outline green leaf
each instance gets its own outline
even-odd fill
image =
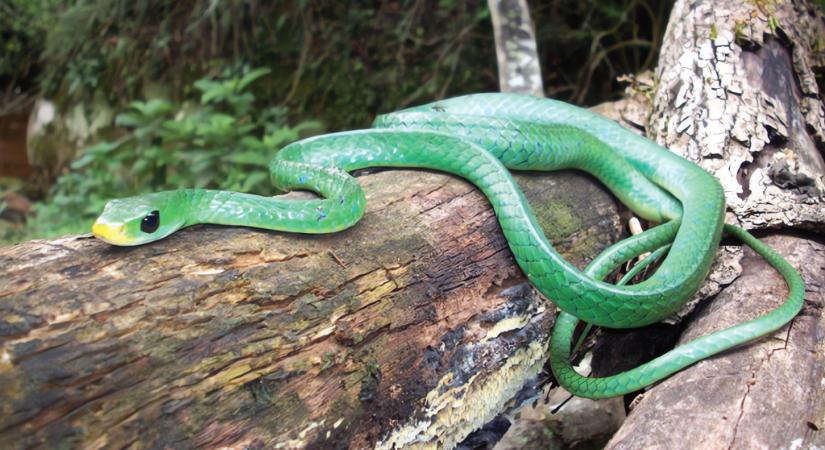
[[[153,99],[147,102],[143,111],[144,115],[146,115],[155,118],[165,115],[173,110],[173,105],[166,100],[162,99]]]
[[[249,148],[258,150],[262,150],[266,148],[263,144],[261,140],[256,137],[249,135],[244,135],[241,139],[239,143],[241,148]]]
[[[260,153],[252,151],[241,151],[243,152],[232,153],[221,158],[225,161],[240,164],[246,164],[264,167],[268,167],[270,158]]]
[[[84,215],[88,215],[97,214],[102,210],[102,206],[95,202],[92,202],[85,207],[83,211]]]
[[[310,120],[309,121],[305,121],[298,124],[297,126],[293,127],[297,132],[302,133],[306,131],[313,132],[318,132],[323,131],[323,125],[320,121]]]
[[[86,154],[100,155],[108,153],[120,146],[120,142],[108,142],[104,141],[85,148],[81,151]]]
[[[151,162],[146,159],[138,159],[132,167],[132,171],[137,174],[146,173],[151,167]]]
[[[173,106],[169,101],[162,99],[152,99],[147,102],[137,101],[130,102],[130,107],[138,112],[140,116],[143,116],[147,119],[156,118],[164,115],[172,111]]]
[[[214,81],[210,79],[201,79],[194,82],[194,86],[203,93],[205,93],[216,88],[220,87],[220,83]]]
[[[241,189],[242,192],[250,192],[256,185],[269,179],[269,173],[261,171],[257,171],[249,174],[243,182]]]
[[[204,104],[208,104],[217,101],[221,101],[232,95],[233,93],[232,89],[224,84],[210,80],[204,80],[198,80],[195,84],[196,87],[203,92],[201,98],[201,102]]]
[[[268,68],[258,68],[252,70],[242,77],[238,85],[238,90],[242,90],[251,83],[261,77],[270,73],[272,71]]]
[[[138,112],[132,111],[129,111],[118,114],[115,119],[115,123],[117,126],[124,127],[136,128],[142,126],[145,122],[143,115]]]
[[[87,166],[96,160],[95,155],[87,154],[82,156],[71,164],[71,168],[76,169],[81,169]]]

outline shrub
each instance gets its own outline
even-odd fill
[[[45,201],[35,205],[36,215],[29,223],[27,234],[35,236],[47,236],[88,231],[93,220],[109,199],[183,187],[215,188],[271,195],[275,192],[269,181],[268,162],[279,148],[305,135],[321,131],[319,122],[306,121],[294,126],[287,125],[285,108],[276,106],[255,108],[255,98],[248,89],[251,83],[268,73],[268,69],[250,69],[242,67],[234,70],[226,70],[222,77],[198,79],[193,85],[201,94],[198,103],[177,105],[163,99],[132,102],[129,108],[116,117],[116,124],[124,130],[119,139],[99,143],[84,149],[70,171],[59,178]]]

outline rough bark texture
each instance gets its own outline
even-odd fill
[[[640,131],[715,174],[724,184],[729,211],[727,220],[750,229],[770,229],[763,238],[801,271],[807,285],[805,309],[792,323],[772,336],[712,358],[676,374],[634,400],[628,417],[606,447],[616,448],[821,448],[825,439],[820,431],[825,425],[824,370],[825,247],[820,233],[825,229],[823,143],[823,102],[816,79],[825,70],[825,22],[821,10],[803,1],[678,1],[674,6],[656,74],[641,74],[627,78],[631,83],[626,99],[600,107],[598,111]],[[763,314],[783,301],[788,291],[779,275],[753,252],[734,246],[721,247],[709,278],[695,298],[667,323],[686,326],[679,343]],[[615,399],[593,402],[578,400],[555,413],[548,412],[559,405],[556,393],[547,404],[521,415],[536,423],[531,428],[518,420],[496,448],[562,448],[583,443],[599,445],[606,423],[604,412],[613,410]],[[592,373],[608,376],[639,364],[630,355],[652,351],[651,341],[681,331],[678,325],[605,333],[595,340]]]
[[[652,137],[713,173],[725,186],[727,202],[737,220],[747,228],[807,227],[821,232],[825,223],[825,166],[821,151],[825,143],[825,114],[815,74],[825,68],[824,38],[825,30],[821,10],[808,1],[693,1],[675,2],[658,66],[658,88],[654,95]]]
[[[439,174],[393,170],[360,177],[369,197],[367,215],[355,228],[331,236],[307,236],[211,226],[190,228],[152,245],[117,249],[86,236],[31,242],[0,249],[0,441],[0,448],[225,447],[236,448],[449,447],[494,416],[522,385],[542,370],[546,341],[555,312],[531,290],[512,259],[493,214],[483,196],[465,182]],[[579,264],[619,237],[617,207],[612,197],[586,176],[563,173],[520,177],[544,227],[566,257]]]
[[[543,97],[544,93],[540,64],[538,59],[534,28],[526,0],[488,0],[488,6],[491,13],[495,37],[499,79],[500,88],[501,92],[510,92],[523,93]]]
[[[166,241],[137,249],[113,249],[88,238],[41,241],[0,249],[0,423],[0,448],[129,446],[290,448],[451,446],[494,415],[521,385],[540,371],[553,312],[528,287],[512,261],[487,203],[469,185],[440,175],[390,172],[362,177],[370,203],[368,216],[354,229],[333,236],[309,237],[216,227],[187,230]],[[820,235],[823,229],[823,107],[815,76],[823,68],[822,14],[803,1],[679,1],[675,4],[656,77],[635,77],[631,98],[611,106],[625,123],[646,130],[664,144],[716,174],[724,184],[731,209],[728,220],[752,228],[771,228],[766,240],[801,270],[808,286],[805,309],[792,325],[765,339],[702,362],[660,383],[635,401],[626,421],[608,444],[610,448],[670,447],[791,448],[825,446],[821,430],[825,423],[823,318],[825,249]],[[617,209],[610,197],[582,176],[560,175],[522,178],[546,230],[568,258],[579,263],[618,237]],[[724,247],[704,290],[680,316],[688,321],[681,342],[768,311],[785,297],[784,283],[759,257],[735,247]],[[615,399],[612,404],[579,402],[551,440],[553,445],[589,439],[577,431],[562,439],[565,426],[594,411],[615,411]],[[621,369],[627,358],[600,362],[596,354],[592,368],[598,375]],[[606,334],[626,354],[639,351],[619,334]],[[626,334],[643,336],[651,329]]]
[[[822,313],[825,297],[822,274],[825,269],[825,245],[799,236],[775,235],[763,240],[782,254],[796,267],[800,268],[807,286],[805,309],[792,323],[770,337],[702,362],[665,380],[644,395],[612,440],[607,448],[716,448],[810,448],[813,444],[823,445],[823,437],[818,431],[824,427],[825,407],[822,385],[825,374],[825,350],[822,339],[825,323]],[[724,290],[709,304],[699,310],[679,341],[684,342],[768,312],[784,300],[787,290],[784,280],[760,257],[747,249],[741,262],[743,270],[738,279]]]
[[[789,326],[760,341],[706,360],[664,381],[636,400],[627,420],[607,448],[663,448],[691,446],[697,448],[805,448],[822,444],[825,409],[822,387],[825,356],[823,349],[825,248],[820,235],[781,230],[790,227],[820,233],[825,229],[823,143],[823,104],[814,74],[823,72],[822,42],[825,26],[821,10],[806,2],[676,1],[658,66],[657,83],[642,90],[641,97],[652,98],[651,133],[663,144],[715,174],[724,184],[729,211],[727,221],[753,229],[773,229],[764,239],[800,270],[807,285],[805,309]],[[750,251],[728,252],[728,257],[715,266],[716,286],[696,298],[704,302],[689,316],[695,302],[679,316],[689,319],[680,343],[767,312],[784,300],[787,290],[778,274]],[[625,110],[627,119],[643,126],[647,124],[644,100]]]

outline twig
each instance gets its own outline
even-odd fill
[[[332,249],[329,249],[328,251],[329,253],[333,258],[341,267],[346,269],[347,267],[347,265],[336,255]]]

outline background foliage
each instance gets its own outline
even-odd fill
[[[55,11],[60,9],[64,4],[64,0],[5,0],[0,3],[0,116],[17,106],[27,97],[25,93],[36,91],[39,86],[39,76],[42,70],[42,61],[41,56],[44,50],[43,38],[48,32],[49,28],[56,19]]]
[[[202,185],[270,193],[267,181],[245,157],[268,158],[279,146],[306,133],[367,127],[375,114],[462,93],[498,90],[494,38],[485,0],[386,0],[377,2],[217,0],[8,0],[0,4],[0,24],[4,30],[0,66],[0,86],[7,95],[0,103],[10,105],[14,99],[42,96],[55,100],[61,109],[102,96],[121,112],[115,132],[121,139],[88,147],[48,192],[24,233],[7,239],[83,231],[105,198],[180,186]],[[615,77],[653,67],[671,3],[663,0],[556,0],[531,2],[547,95],[587,106],[617,97],[622,90]],[[266,69],[266,75],[241,84],[251,68]],[[214,95],[227,83],[244,85]],[[71,211],[71,217],[62,217],[57,211]]]
[[[250,84],[269,73],[269,68],[225,70],[221,77],[200,79],[193,84],[200,95],[199,101],[180,105],[161,99],[132,102],[127,109],[116,117],[115,123],[126,131],[118,140],[101,142],[85,149],[66,174],[60,177],[50,191],[50,201],[37,204],[37,215],[28,222],[29,233],[66,233],[85,229],[115,192],[119,196],[130,196],[142,193],[188,187],[208,188],[252,192],[269,196],[275,192],[269,181],[268,163],[273,153],[281,146],[320,130],[320,123],[312,121],[304,121],[295,126],[286,125],[284,107],[272,106],[255,109],[255,97],[248,90]]]

